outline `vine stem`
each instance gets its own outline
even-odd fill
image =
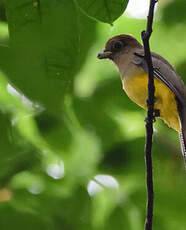
[[[146,138],[145,151],[146,173],[147,196],[147,208],[146,213],[145,230],[152,230],[153,220],[153,213],[154,199],[153,180],[153,176],[152,155],[152,142],[153,132],[154,110],[154,98],[155,88],[154,84],[153,67],[151,55],[149,42],[151,34],[152,34],[152,28],[154,12],[155,5],[157,1],[158,0],[150,0],[149,13],[148,12],[147,22],[147,26],[145,31],[142,31],[141,35],[144,47],[145,57],[146,63],[147,61],[148,71],[148,95],[146,103],[147,103],[147,108],[146,129]]]

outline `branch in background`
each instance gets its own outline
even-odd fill
[[[145,55],[145,59],[147,63],[148,69],[148,88],[147,109],[148,107],[146,122],[146,144],[145,148],[146,170],[146,174],[147,192],[148,196],[147,203],[147,210],[145,226],[145,230],[152,230],[153,216],[153,206],[154,198],[153,183],[153,179],[152,158],[152,141],[153,131],[154,109],[154,95],[155,89],[154,85],[153,68],[152,60],[150,50],[149,41],[152,31],[152,27],[154,12],[155,3],[158,2],[155,0],[151,0],[150,3],[149,12],[147,22],[147,26],[146,31],[142,31],[142,34],[141,34],[143,42]]]

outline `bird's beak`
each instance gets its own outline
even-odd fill
[[[102,59],[110,58],[112,54],[112,52],[110,51],[101,50],[103,51],[99,52],[97,58]]]

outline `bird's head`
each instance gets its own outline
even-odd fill
[[[100,59],[109,59],[114,61],[115,62],[117,58],[124,54],[124,55],[131,51],[132,49],[141,48],[142,46],[133,36],[125,34],[120,35],[116,36],[108,40],[103,51],[99,52],[98,56],[96,56]]]

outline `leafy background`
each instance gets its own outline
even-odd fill
[[[92,229],[97,230],[108,229],[121,229],[142,230],[144,225],[146,200],[144,153],[145,130],[144,125],[145,112],[131,102],[123,92],[117,70],[110,62],[97,60],[97,53],[104,47],[104,43],[112,36],[122,33],[129,33],[140,39],[140,32],[146,27],[146,20],[127,17],[123,12],[127,5],[127,0],[26,0],[6,0],[0,2],[0,130],[1,134],[0,143],[0,229],[46,229],[51,230]],[[153,151],[155,190],[155,202],[154,229],[184,230],[186,223],[185,213],[186,193],[186,176],[180,151],[177,134],[160,121],[155,123],[155,133]],[[172,63],[182,78],[186,78],[186,67],[185,46],[186,34],[185,25],[186,21],[185,12],[186,4],[184,0],[166,1],[161,0],[157,8],[154,24],[154,30],[151,40],[151,46],[152,50],[162,55]]]

